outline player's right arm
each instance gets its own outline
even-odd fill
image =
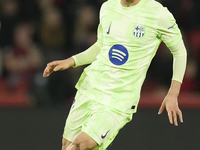
[[[99,24],[97,34],[97,42],[95,43],[90,47],[86,50],[67,59],[63,60],[55,61],[48,63],[44,71],[43,76],[44,77],[48,77],[51,73],[55,71],[59,71],[67,69],[71,67],[76,67],[92,63],[94,61],[97,59],[97,55],[100,53],[102,45],[103,45],[103,30],[100,22]]]
[[[47,77],[52,73],[55,71],[60,71],[65,70],[71,67],[76,67],[84,65],[89,64],[96,60],[97,55],[100,53],[102,45],[102,28],[100,23],[98,27],[98,33],[97,35],[98,39],[96,43],[95,43],[90,47],[86,50],[69,58],[68,59],[55,61],[48,63],[44,71],[43,76],[43,77]]]
[[[96,60],[96,56],[100,53],[101,47],[101,46],[97,41],[96,43],[91,46],[91,47],[84,51],[67,59],[54,61],[47,64],[47,65],[43,73],[43,77],[47,77],[52,73],[58,71],[66,70],[67,69],[71,67],[76,67],[84,65],[89,64]]]

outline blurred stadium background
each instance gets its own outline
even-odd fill
[[[96,41],[96,33],[98,22],[98,14],[101,4],[106,0],[0,0],[0,19],[1,23],[0,38],[0,149],[3,150],[48,150],[61,149],[61,141],[64,124],[71,104],[76,91],[74,87],[84,67],[80,67],[75,69],[71,68],[65,71],[55,73],[46,79],[42,77],[43,70],[48,62],[59,59],[64,59],[84,50]],[[161,45],[150,67],[147,77],[144,84],[138,111],[132,122],[127,125],[120,133],[115,142],[110,146],[109,150],[130,150],[134,149],[139,150],[200,150],[200,145],[199,141],[200,137],[200,57],[200,0],[158,0],[170,10],[176,19],[182,33],[188,53],[188,59],[187,68],[181,91],[179,98],[179,103],[184,115],[184,123],[176,127],[169,124],[166,113],[160,116],[157,115],[158,109],[169,87],[171,81],[172,67],[172,55],[163,43]]]

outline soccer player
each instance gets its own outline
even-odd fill
[[[186,66],[186,51],[180,31],[172,14],[159,3],[153,0],[109,0],[102,4],[100,12],[100,22],[98,28],[97,41],[89,48],[81,53],[64,60],[54,61],[48,64],[44,71],[43,77],[48,77],[52,72],[66,69],[70,67],[76,67],[87,64],[91,64],[85,68],[76,86],[78,90],[76,95],[68,117],[66,121],[63,137],[63,145],[62,150],[90,150],[92,149],[105,150],[113,140],[121,128],[132,119],[132,115],[136,112],[140,96],[141,87],[145,78],[148,67],[157,50],[157,49],[162,40],[170,50],[173,55],[173,75],[171,85],[167,94],[157,114],[161,114],[165,108],[167,111],[170,123],[178,127],[178,117],[183,123],[182,113],[178,106],[178,102],[177,98],[179,94],[180,89]]]

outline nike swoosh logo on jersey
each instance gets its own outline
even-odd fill
[[[111,23],[113,22],[111,22],[108,29],[107,34],[110,34]]]
[[[177,24],[175,23],[170,27],[169,26],[168,30],[172,28],[175,28],[173,27]]]
[[[104,139],[107,135],[110,130],[108,131],[107,131],[105,135],[101,135],[101,138]]]

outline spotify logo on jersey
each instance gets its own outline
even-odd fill
[[[109,58],[112,63],[119,66],[119,65],[123,65],[128,59],[129,54],[128,53],[127,49],[122,45],[118,44],[114,45],[113,45],[109,51]]]

